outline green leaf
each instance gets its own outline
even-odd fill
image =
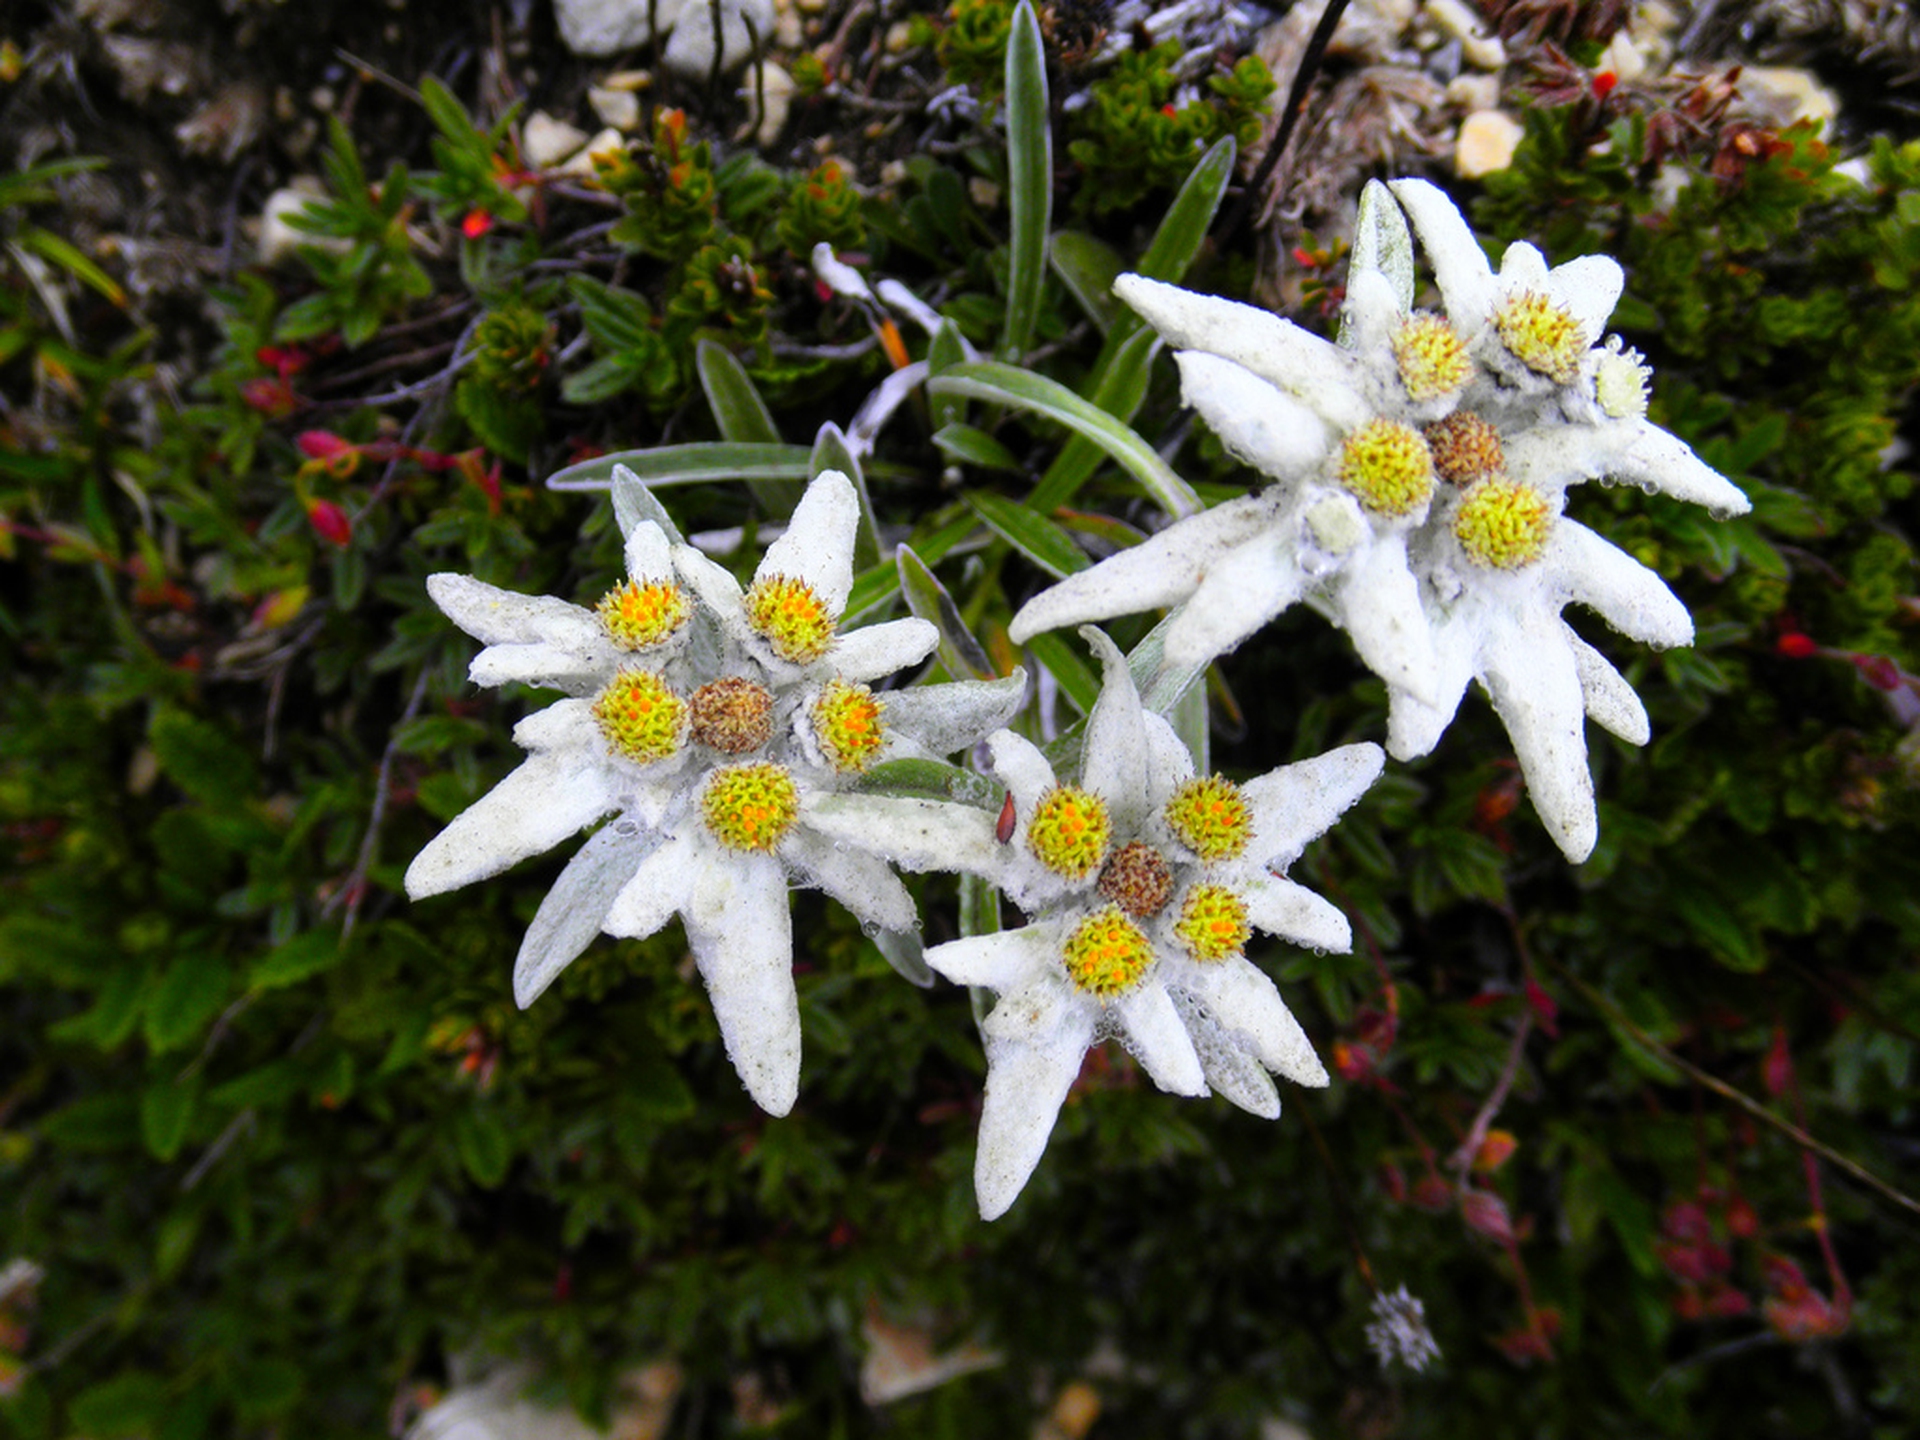
[[[640,525],[649,522],[659,527],[669,544],[678,545],[685,541],[672,517],[662,504],[628,467],[615,464],[611,478],[611,490],[616,523],[624,537]]]
[[[1177,518],[1197,513],[1204,508],[1196,492],[1171,470],[1147,442],[1124,423],[1057,382],[995,361],[957,364],[928,382],[930,394],[952,393],[1017,407],[1061,424],[1090,439],[1135,477],[1162,508]]]
[[[167,1078],[150,1083],[141,1095],[140,1120],[142,1138],[150,1154],[164,1162],[174,1160],[184,1142],[199,1097],[197,1086]]]
[[[506,1177],[512,1156],[510,1136],[497,1113],[490,1105],[480,1103],[456,1116],[454,1127],[456,1147],[463,1166],[472,1180],[483,1189],[496,1188]]]
[[[902,594],[911,613],[934,624],[940,633],[938,654],[949,673],[958,679],[987,680],[997,678],[988,656],[966,625],[957,606],[943,586],[909,546],[903,544],[897,549],[896,557]]]
[[[1029,0],[1021,0],[1014,13],[1006,57],[1005,80],[1007,114],[1010,227],[1010,252],[1006,317],[999,351],[1010,360],[1018,360],[1030,345],[1038,319],[1045,273],[1052,198],[1052,142],[1043,46],[1039,23]]]
[[[811,449],[800,445],[721,442],[690,443],[602,455],[563,469],[548,477],[547,488],[563,491],[609,489],[614,466],[625,465],[647,487],[760,479],[803,482],[810,478]]]
[[[228,1001],[231,985],[231,969],[219,956],[195,950],[177,957],[155,988],[145,1009],[143,1033],[154,1053],[164,1053],[197,1038]]]
[[[478,721],[458,716],[425,716],[409,721],[394,732],[393,747],[398,754],[433,756],[459,745],[472,745],[484,742],[488,734],[487,726]]]
[[[953,459],[981,468],[1016,474],[1022,473],[1024,468],[1013,454],[999,441],[987,433],[967,424],[953,423],[944,426],[931,437],[937,448]]]
[[[744,369],[733,355],[716,342],[703,339],[697,343],[695,351],[696,370],[721,436],[726,441],[754,444],[779,444],[780,437],[770,412]]]
[[[891,607],[891,602],[899,593],[899,573],[895,563],[883,561],[877,565],[856,575],[842,619],[843,629],[857,628],[855,622],[877,617],[880,612]]]
[[[1237,150],[1233,137],[1225,136],[1213,144],[1186,178],[1137,267],[1140,275],[1174,284],[1183,279],[1200,250],[1234,173]]]
[[[1350,278],[1371,269],[1386,277],[1403,313],[1411,310],[1414,292],[1414,265],[1413,242],[1404,216],[1385,184],[1372,179],[1364,186],[1359,206],[1350,265]],[[1350,344],[1347,315],[1344,310],[1338,343]]]
[[[596,405],[617,395],[634,385],[642,373],[643,363],[628,353],[616,353],[601,356],[563,381],[561,389],[562,399],[569,404],[583,406]]]
[[[1112,284],[1125,267],[1120,254],[1104,241],[1080,231],[1062,231],[1052,237],[1049,254],[1054,271],[1103,335],[1109,334],[1116,324],[1128,318],[1138,319],[1112,296]]]
[[[739,444],[779,444],[780,436],[768,408],[738,359],[715,341],[700,340],[695,349],[696,370],[723,441]],[[758,477],[749,477],[748,484],[763,512],[776,520],[790,516],[798,497],[789,488]]]
[[[40,1119],[35,1127],[39,1139],[47,1144],[80,1152],[105,1153],[138,1143],[139,1125],[136,1104],[132,1094],[122,1088],[113,1091],[85,1096]]]
[[[194,799],[213,806],[232,806],[253,795],[256,786],[253,759],[215,725],[173,707],[157,709],[149,726],[148,737],[164,774]]]
[[[938,375],[951,366],[966,361],[966,352],[964,342],[956,325],[950,320],[943,320],[931,338],[927,356],[928,376]],[[935,400],[931,405],[932,420],[937,429],[950,424],[965,422],[967,407],[959,397],[949,397]]]
[[[984,878],[965,873],[960,876],[958,929],[963,937],[998,934],[1002,928],[999,904],[1000,896],[998,888]],[[979,1018],[978,1000],[980,994],[976,991],[976,1018]]]
[[[910,930],[901,932],[879,931],[872,937],[876,948],[896,972],[911,983],[922,988],[932,987],[935,975],[924,959],[924,944],[919,931]]]
[[[635,1052],[623,1067],[621,1088],[626,1101],[640,1114],[654,1120],[671,1121],[683,1119],[695,1112],[696,1098],[670,1057],[659,1048],[658,1040],[654,1040]]]
[[[1003,792],[998,783],[983,775],[939,760],[908,758],[883,762],[872,767],[861,777],[856,787],[861,793],[896,797],[947,800],[979,806],[997,806]]]
[[[1100,679],[1058,631],[1035,635],[1026,646],[1036,663],[1053,675],[1068,699],[1081,714],[1090,713],[1100,691]]]
[[[1093,405],[1123,424],[1129,423],[1143,402],[1148,389],[1151,362],[1162,341],[1157,333],[1141,324],[1116,345],[1096,373],[1091,398]],[[1028,502],[1036,509],[1049,514],[1071,501],[1080,488],[1097,470],[1103,449],[1086,435],[1076,433],[1070,438],[1040,480]]]
[[[422,79],[419,90],[423,106],[433,124],[450,140],[461,146],[468,146],[477,140],[484,141],[462,106],[436,77],[429,75]]]
[[[110,972],[101,984],[91,1009],[48,1026],[48,1035],[63,1043],[89,1043],[103,1051],[115,1050],[130,1037],[138,1020],[151,972],[143,964],[123,962]]]
[[[992,492],[970,492],[963,498],[987,525],[1035,564],[1058,578],[1086,569],[1092,563],[1061,528],[1043,515],[1024,505]]]
[[[299,1366],[284,1357],[267,1356],[253,1360],[243,1366],[233,1380],[231,1392],[236,1412],[241,1420],[257,1422],[289,1411],[299,1398],[303,1387],[303,1377]]]
[[[1459,895],[1498,904],[1506,898],[1504,879],[1506,860],[1499,847],[1483,835],[1463,830],[1450,830],[1440,837],[1432,852],[1440,871],[1453,891]]]
[[[69,1403],[68,1414],[71,1427],[75,1432],[100,1440],[137,1436],[152,1429],[155,1419],[165,1402],[166,1388],[161,1378],[148,1372],[135,1370],[122,1372],[81,1392]]]
[[[254,963],[249,975],[248,985],[255,990],[268,990],[292,985],[332,968],[341,958],[340,936],[330,930],[309,930],[293,937],[270,951]]]
[[[633,292],[609,286],[589,276],[576,275],[569,277],[568,290],[580,307],[583,327],[596,344],[613,351],[631,351],[645,347],[656,338],[651,308],[643,297]]]
[[[1674,911],[1708,947],[1722,964],[1736,971],[1753,974],[1767,967],[1767,956],[1756,935],[1718,898],[1699,884],[1676,884],[1670,887],[1670,902]]]

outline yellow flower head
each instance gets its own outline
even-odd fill
[[[1061,955],[1069,978],[1079,990],[1106,1001],[1133,989],[1153,962],[1153,948],[1144,933],[1115,906],[1110,906],[1083,920],[1068,936]]]

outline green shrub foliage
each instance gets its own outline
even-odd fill
[[[0,427],[0,1149],[6,1251],[46,1267],[0,1322],[0,1430],[18,1436],[382,1435],[398,1401],[461,1356],[532,1357],[558,1399],[603,1414],[620,1370],[671,1355],[689,1377],[671,1434],[731,1434],[735,1383],[753,1375],[792,1434],[979,1434],[1030,1427],[1062,1383],[1093,1368],[1104,1436],[1249,1435],[1272,1413],[1329,1436],[1907,1435],[1920,1425],[1920,1256],[1911,1201],[1859,1178],[1911,1183],[1920,924],[1910,410],[1920,367],[1920,146],[1878,142],[1863,176],[1840,173],[1811,129],[1786,131],[1729,174],[1695,158],[1655,186],[1643,117],[1620,119],[1600,149],[1577,107],[1534,109],[1517,162],[1478,197],[1484,233],[1622,261],[1628,293],[1615,322],[1654,363],[1653,416],[1754,497],[1751,516],[1723,523],[1657,497],[1586,487],[1573,509],[1686,595],[1699,643],[1655,656],[1612,641],[1655,721],[1644,752],[1593,735],[1603,823],[1594,859],[1567,867],[1523,804],[1505,737],[1474,701],[1434,756],[1387,776],[1294,871],[1355,919],[1353,955],[1257,950],[1337,1076],[1330,1091],[1292,1093],[1279,1122],[1158,1094],[1116,1046],[1095,1051],[1021,1203],[991,1227],[975,1217],[969,1174],[984,1062],[966,994],[905,985],[851,919],[811,893],[795,901],[806,1064],[795,1113],[770,1121],[740,1092],[676,926],[647,942],[599,941],[524,1013],[509,989],[514,948],[564,856],[413,906],[399,880],[419,846],[517,763],[510,727],[549,696],[467,684],[472,645],[426,599],[435,570],[592,603],[620,571],[619,535],[604,496],[543,489],[546,474],[605,451],[724,439],[797,450],[787,477],[669,491],[685,530],[745,528],[728,565],[750,571],[755,527],[790,507],[821,421],[841,423],[894,364],[995,346],[1009,270],[1008,219],[966,182],[1006,179],[996,140],[968,157],[914,156],[892,204],[866,200],[837,166],[783,173],[657,109],[648,141],[599,169],[618,216],[520,172],[508,117],[480,125],[431,80],[432,168],[371,173],[336,126],[300,283],[248,271],[219,296],[219,363],[156,408],[149,336],[114,317],[111,279],[60,246],[32,175],[0,184],[8,256],[38,253],[113,321],[73,331],[9,257],[0,271],[0,383],[24,400]],[[1005,621],[1055,558],[1130,543],[1156,512],[1104,453],[1031,415],[942,393],[894,424],[865,477],[884,534],[908,538],[969,644],[942,648],[944,670],[1011,668]],[[1179,185],[1213,140],[1247,136],[1272,80],[1242,67],[1170,114],[1159,50],[1125,59],[1072,121],[1061,213],[1112,211]],[[1210,680],[1218,765],[1235,774],[1384,732],[1384,695],[1327,627],[1289,617]],[[1131,421],[1214,499],[1248,482],[1179,425],[1171,368],[1103,390],[1130,332],[1086,275],[1139,264],[1151,233],[1108,224],[1105,241],[1056,235],[1031,367]],[[854,1387],[870,1313],[995,1347],[1004,1363],[881,1410]],[[817,286],[805,258],[823,240],[934,299],[951,325],[931,340]],[[1424,1376],[1380,1368],[1363,1338],[1371,1293],[1408,1285],[1446,1357]],[[999,77],[1007,13],[962,3],[938,42],[955,79]],[[1077,641],[1034,647],[1069,721],[1093,683]],[[868,555],[851,610],[900,605],[895,569]],[[917,881],[931,940],[953,937],[956,887]],[[1008,527],[1042,475],[1054,541]],[[1193,282],[1228,288],[1243,271],[1203,252]]]

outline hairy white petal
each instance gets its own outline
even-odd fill
[[[994,1220],[1010,1207],[1039,1163],[1061,1107],[1093,1039],[1093,1022],[1083,1009],[1051,1002],[1045,987],[1032,987],[1000,1001],[989,1021],[1010,1009],[1017,1012],[1021,1022],[1005,1021],[1000,1034],[990,1029],[987,1037],[988,1075],[981,1119],[975,1169],[976,1194],[983,1220]]]
[[[1012,991],[1036,975],[1058,966],[1059,925],[1037,924],[991,934],[969,937],[932,947],[924,953],[929,966],[956,983]],[[1022,1011],[1005,999],[1007,1014],[1003,1023],[1010,1023]],[[1064,1003],[1065,995],[1048,990],[1049,1003]]]
[[[1598,343],[1623,290],[1624,276],[1621,266],[1608,256],[1595,254],[1573,258],[1554,268],[1548,276],[1548,290],[1579,320],[1588,347]]]
[[[645,859],[666,838],[657,831],[621,819],[601,829],[577,852],[543,899],[523,939],[516,959],[513,981],[516,1003],[523,1009],[530,1005],[600,932],[617,898]]]
[[[1248,541],[1221,557],[1209,570],[1192,598],[1180,609],[1166,635],[1165,654],[1169,664],[1182,667],[1199,666],[1233,649],[1274,617],[1298,601],[1308,588],[1308,578],[1297,562],[1294,543],[1277,529]]]
[[[987,742],[992,772],[1012,793],[1022,830],[1040,799],[1057,785],[1052,768],[1038,748],[1024,738],[1009,730],[1001,730],[989,737]]]
[[[836,639],[825,663],[832,673],[852,683],[862,683],[881,679],[907,667],[923,662],[938,645],[939,630],[930,622],[914,616],[885,622],[842,633]]]
[[[1423,180],[1403,179],[1386,183],[1410,220],[1431,262],[1451,320],[1458,333],[1467,338],[1490,321],[1499,290],[1484,251],[1452,201],[1437,187]]]
[[[625,537],[625,562],[630,579],[644,584],[668,582],[674,578],[671,554],[671,543],[657,524],[647,522],[635,526]]]
[[[1558,640],[1559,620],[1550,616],[1522,620],[1500,630],[1486,647],[1482,680],[1515,747],[1530,799],[1557,845],[1575,864],[1587,858],[1597,839],[1597,814],[1584,734],[1585,698],[1571,653]]]
[[[1012,676],[992,681],[958,681],[937,685],[923,685],[884,694],[884,722],[888,730],[909,738],[929,756],[943,756],[974,745],[987,734],[1011,721],[1024,703],[1027,687],[1027,672],[1017,669]]]
[[[1271,492],[1233,499],[1200,514],[1181,519],[1137,546],[1123,551],[1055,585],[1027,602],[1016,614],[1008,630],[1015,643],[1024,644],[1036,634],[1068,625],[1172,605],[1190,596],[1220,557],[1268,528],[1288,501],[1282,493]]]
[[[1544,563],[1566,595],[1600,613],[1616,630],[1661,648],[1692,643],[1693,627],[1688,611],[1657,574],[1592,531],[1563,517],[1556,524]]]
[[[1650,724],[1645,708],[1629,684],[1600,652],[1583,640],[1562,621],[1561,628],[1578,676],[1588,717],[1619,738],[1633,745],[1645,745],[1650,738]]]
[[[1369,742],[1343,746],[1309,759],[1280,767],[1241,786],[1254,826],[1246,858],[1254,864],[1286,868],[1312,840],[1329,828],[1377,779],[1385,763],[1380,747]]]
[[[1141,985],[1111,1002],[1111,1010],[1117,1015],[1125,1044],[1160,1089],[1178,1095],[1197,1096],[1208,1094],[1204,1071],[1193,1043],[1164,986],[1155,982]]]
[[[509,683],[520,683],[539,688],[558,689],[577,696],[597,692],[620,666],[621,654],[600,634],[594,634],[581,644],[539,643],[488,646],[477,655],[469,668],[469,679],[478,686],[495,687]]]
[[[1243,1036],[1265,1067],[1296,1083],[1312,1087],[1325,1087],[1331,1080],[1300,1025],[1280,996],[1271,978],[1245,959],[1230,959],[1212,966],[1196,967],[1199,977],[1197,987],[1221,1025]]]
[[[428,576],[425,587],[437,606],[465,632],[489,646],[574,641],[601,628],[591,612],[558,598],[524,595],[504,590],[472,577],[444,571]]]
[[[699,838],[691,828],[670,838],[642,860],[612,902],[604,919],[605,932],[618,938],[645,939],[657,933],[684,909],[695,886],[703,882],[714,855],[710,848],[699,843]]]
[[[1138,312],[1180,352],[1202,353],[1237,368],[1270,387],[1268,395],[1291,410],[1304,407],[1338,428],[1348,428],[1364,419],[1356,361],[1340,348],[1264,309],[1191,292],[1131,273],[1116,280],[1113,292]],[[1197,407],[1201,404],[1189,383],[1185,398]],[[1183,380],[1189,379],[1183,362]]]
[[[828,470],[815,477],[801,497],[783,534],[770,545],[756,572],[756,579],[779,575],[804,581],[836,618],[845,609],[852,582],[852,560],[860,513],[857,493],[850,479],[840,471]]]
[[[1428,621],[1420,600],[1418,583],[1408,566],[1404,536],[1389,532],[1362,549],[1334,582],[1340,620],[1365,665],[1388,683],[1430,702],[1437,698],[1437,668]]]
[[[910,894],[884,861],[873,855],[813,832],[803,825],[790,832],[780,846],[780,857],[799,869],[804,882],[826,893],[859,919],[863,925],[893,931],[908,931],[918,924],[918,913]]]
[[[1135,829],[1143,818],[1147,789],[1147,747],[1141,702],[1123,655],[1107,636],[1090,626],[1080,632],[1103,666],[1103,685],[1086,725],[1080,783],[1105,800],[1111,817],[1121,834]]]
[[[1333,444],[1329,424],[1306,405],[1240,365],[1209,352],[1177,351],[1174,359],[1181,376],[1183,399],[1200,413],[1232,455],[1282,482],[1296,482],[1321,465]],[[1367,418],[1365,403],[1357,398],[1331,422],[1342,430],[1355,428]]]
[[[1346,953],[1351,947],[1351,929],[1345,916],[1327,900],[1295,882],[1273,875],[1242,877],[1236,886],[1248,906],[1248,919],[1258,929],[1278,936],[1296,945],[1316,951]]]
[[[1279,1095],[1268,1071],[1244,1048],[1243,1042],[1224,1027],[1197,995],[1187,991],[1173,991],[1172,997],[1193,1043],[1209,1087],[1240,1108],[1266,1119],[1277,1118],[1282,1110]]]
[[[533,755],[449,825],[416,856],[405,875],[406,892],[415,900],[442,893],[500,873],[521,861],[552,848],[614,809],[616,798],[609,790],[606,767],[573,750]]]
[[[805,823],[826,838],[883,856],[900,869],[914,872],[937,871],[990,874],[1004,861],[1007,847],[998,845],[994,837],[995,817],[973,807],[945,801],[848,793],[817,793],[804,796],[802,813]]]
[[[749,1094],[769,1115],[788,1114],[797,1096],[801,1051],[800,1016],[792,976],[791,914],[787,883],[779,861],[765,854],[734,854],[708,866],[690,892],[683,912],[689,943],[708,990],[727,1053]]]

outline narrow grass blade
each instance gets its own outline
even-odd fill
[[[806,447],[782,444],[745,444],[722,442],[698,442],[607,454],[562,469],[548,478],[548,489],[568,491],[609,489],[615,466],[627,466],[648,487],[743,480],[805,482],[810,476],[811,451]]]
[[[973,492],[963,497],[987,525],[1035,564],[1059,579],[1088,567],[1091,562],[1062,528],[1032,508],[991,492]]]
[[[1052,195],[1052,154],[1048,93],[1040,28],[1030,0],[1020,0],[1013,17],[1006,61],[1005,83],[1008,126],[1009,201],[1011,221],[1010,256],[1006,314],[1000,349],[1003,356],[1016,361],[1029,347],[1037,322],[1045,276]]]
[[[719,344],[709,340],[698,341],[695,352],[695,368],[723,441],[761,445],[779,443],[780,437],[769,410],[741,363]],[[798,497],[784,487],[749,478],[749,486],[763,510],[772,518],[783,519],[790,515]]]
[[[901,545],[896,554],[902,592],[911,613],[934,624],[940,633],[937,656],[955,679],[989,680],[998,678],[983,648],[967,627],[955,602],[931,571],[907,545]]]
[[[953,366],[928,382],[933,394],[951,393],[1011,406],[1051,419],[1089,438],[1130,473],[1167,512],[1176,517],[1197,513],[1204,508],[1197,494],[1159,456],[1146,441],[1123,422],[1056,382],[1000,362],[977,362]]]

